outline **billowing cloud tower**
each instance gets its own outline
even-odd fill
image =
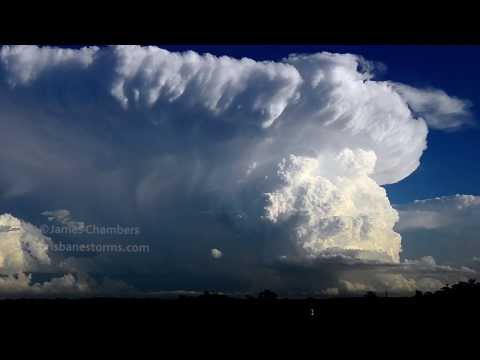
[[[393,227],[398,218],[396,211],[390,205],[385,190],[368,176],[373,172],[376,159],[374,152],[361,150],[353,151],[347,148],[334,156],[321,156],[314,158],[291,156],[280,163],[278,173],[284,184],[276,192],[268,193],[268,204],[266,208],[266,218],[273,222],[286,221],[294,217],[294,234],[299,245],[309,257],[346,250],[355,250],[358,257],[399,262],[400,235],[393,231]]]

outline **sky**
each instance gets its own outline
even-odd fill
[[[348,296],[371,290],[404,294],[419,290],[432,291],[452,281],[476,277],[480,266],[480,243],[477,238],[480,214],[478,144],[478,64],[479,46],[240,46],[160,45],[153,46],[71,47],[4,46],[0,48],[0,168],[0,297],[130,295],[167,296],[211,290],[240,295],[270,288],[284,295]]]

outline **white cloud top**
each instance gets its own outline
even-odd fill
[[[398,218],[396,211],[390,206],[385,190],[369,177],[373,170],[376,159],[374,153],[361,150],[354,151],[347,149],[334,157],[322,156],[316,159],[292,156],[280,164],[278,173],[283,182],[283,186],[275,192],[268,194],[268,205],[266,209],[266,218],[274,222],[281,220],[285,221],[294,218],[295,236],[299,246],[309,255],[318,255],[327,250],[356,250],[383,254],[391,261],[399,262],[400,236],[392,230]]]

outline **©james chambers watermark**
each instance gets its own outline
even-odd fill
[[[140,235],[140,227],[136,226],[123,226],[118,224],[116,225],[103,225],[91,224],[76,226],[72,226],[53,224],[43,224],[39,226],[42,233],[46,235],[100,235],[105,236],[109,235],[122,236],[135,236]]]
[[[64,252],[79,253],[146,253],[150,253],[150,245],[146,244],[130,244],[126,245],[122,244],[106,244],[84,243],[79,244],[75,243],[66,243],[60,242],[53,244],[48,249],[54,252],[59,252],[66,253]]]
[[[82,240],[78,243],[67,243],[63,241],[56,241],[48,247],[51,252],[72,253],[140,253],[142,254],[150,252],[150,245],[144,244],[98,243],[94,236],[121,236],[125,239],[132,236],[140,235],[140,227],[136,226],[123,226],[119,224],[113,225],[85,224],[84,222],[76,221],[68,218],[70,212],[63,210],[59,210],[54,212],[55,217],[49,218],[50,221],[57,220],[57,223],[41,224],[39,227],[42,233],[57,240],[57,235],[82,235],[75,240]],[[60,211],[62,212],[59,216]]]

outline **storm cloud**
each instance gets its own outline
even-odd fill
[[[140,259],[120,254],[111,261],[104,261],[97,271],[122,274],[151,274],[150,291],[176,287],[180,290],[197,290],[207,286],[224,288],[226,282],[243,291],[264,280],[266,286],[279,267],[270,265],[284,258],[307,262],[326,257],[348,256],[358,261],[400,265],[401,238],[394,226],[399,218],[382,185],[395,183],[409,176],[418,167],[427,143],[428,127],[450,130],[467,124],[469,103],[434,89],[417,89],[402,84],[375,80],[375,65],[358,55],[325,53],[305,55],[294,54],[278,62],[230,58],[192,52],[176,53],[155,47],[121,46],[69,49],[29,46],[3,46],[0,51],[0,140],[5,148],[0,154],[0,199],[7,210],[38,225],[43,214],[62,223],[91,223],[134,225],[142,229],[141,242],[152,244],[153,251]],[[361,280],[341,277],[345,272],[329,271],[327,277],[332,280],[325,288],[354,288]],[[227,257],[212,262],[208,252],[218,247]],[[393,277],[391,283],[413,287],[412,283]],[[17,274],[29,269],[18,268]]]

